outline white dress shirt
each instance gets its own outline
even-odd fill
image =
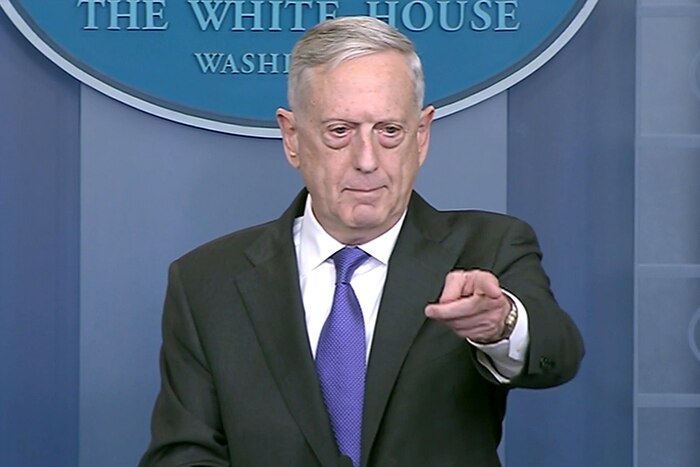
[[[307,198],[303,217],[295,219],[293,227],[293,240],[296,252],[299,277],[307,331],[312,353],[315,357],[319,338],[322,328],[330,312],[335,288],[335,268],[331,256],[340,249],[346,246],[333,238],[325,231],[313,214],[311,206],[312,201],[310,194]],[[362,310],[365,324],[367,358],[369,358],[380,302],[387,274],[389,260],[405,218],[406,212],[390,230],[369,242],[358,246],[371,257],[357,268],[350,280]],[[518,319],[510,338],[488,345],[471,344],[480,350],[477,354],[478,361],[487,368],[499,382],[506,383],[523,369],[529,339],[526,310],[520,301],[513,295],[504,290],[518,307]]]

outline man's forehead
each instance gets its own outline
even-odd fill
[[[390,92],[398,87],[406,87],[406,92],[413,87],[412,75],[404,57],[397,53],[373,53],[345,60],[339,63],[331,63],[319,65],[308,70],[306,85],[307,98],[316,93],[314,91],[337,93],[347,89],[347,87],[356,85],[360,86],[360,91],[365,87]],[[342,89],[327,89],[327,88],[341,85]]]
[[[373,112],[374,118],[383,115],[383,119],[396,121],[409,119],[408,114],[417,108],[414,101],[414,84],[408,61],[402,53],[392,50],[386,50],[356,56],[343,61],[318,65],[305,70],[306,74],[302,79],[303,84],[298,88],[299,96],[297,113],[305,113],[307,118],[315,121],[333,119],[345,119],[349,121],[357,117],[357,112],[364,107]],[[401,107],[411,107],[405,110]]]
[[[340,68],[346,68],[349,66],[365,66],[368,61],[376,59],[381,60],[387,60],[391,59],[394,61],[399,60],[405,67],[408,72],[408,60],[405,55],[399,51],[392,49],[385,50],[360,52],[343,57],[339,57],[328,62],[315,66],[311,68],[312,73],[318,75],[328,74],[336,72]]]

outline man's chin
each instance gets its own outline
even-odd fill
[[[359,229],[365,228],[368,229],[372,229],[377,227],[384,223],[386,219],[386,215],[374,206],[370,205],[361,204],[355,206],[349,219],[350,220],[349,224]]]
[[[390,219],[385,212],[379,212],[375,209],[372,210],[368,209],[364,210],[356,209],[352,218],[347,225],[351,227],[352,230],[358,233],[365,233],[370,234],[376,237],[382,234],[391,228],[395,224],[398,219]]]

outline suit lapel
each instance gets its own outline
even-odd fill
[[[297,264],[292,238],[293,219],[302,213],[306,194],[304,189],[290,207],[246,253],[254,267],[236,278],[237,284],[271,372],[290,411],[321,464],[334,465],[337,461],[337,449],[320,390],[306,330],[303,306],[299,289]],[[414,192],[408,213],[390,260],[388,274],[381,301],[367,373],[363,431],[362,465],[366,463],[398,374],[413,341],[425,321],[424,305],[437,299],[442,289],[445,273],[452,269],[461,251],[460,245],[451,245],[450,238],[465,237],[461,235],[449,237],[450,228],[434,209]]]
[[[334,463],[337,458],[335,443],[320,391],[306,330],[304,314],[299,287],[296,259],[292,238],[293,219],[302,212],[306,194],[304,190],[281,218],[272,225],[268,234],[264,235],[246,252],[254,267],[237,278],[237,283],[270,370],[290,411],[314,452],[322,464]]]
[[[442,242],[449,233],[449,228],[435,210],[414,193],[405,222],[390,260],[388,273],[379,311],[367,372],[363,432],[363,466],[366,464],[388,401],[401,367],[414,339],[425,321],[424,306],[438,298],[443,286],[446,271],[451,270],[460,251]]]

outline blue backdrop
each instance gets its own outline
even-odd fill
[[[44,58],[0,15],[0,261],[0,465],[116,466],[134,465],[148,440],[148,420],[158,384],[157,365],[160,313],[168,261],[212,236],[278,216],[301,183],[284,161],[279,142],[223,135],[164,121],[119,104],[77,83]],[[511,466],[631,466],[634,455],[634,382],[635,46],[635,1],[614,2],[602,1],[577,36],[549,63],[516,87],[479,105],[436,122],[428,161],[418,180],[419,191],[441,208],[475,207],[510,212],[532,223],[538,232],[557,298],[575,317],[586,339],[588,353],[580,376],[566,387],[544,391],[516,391],[510,401],[506,435],[506,463]]]

